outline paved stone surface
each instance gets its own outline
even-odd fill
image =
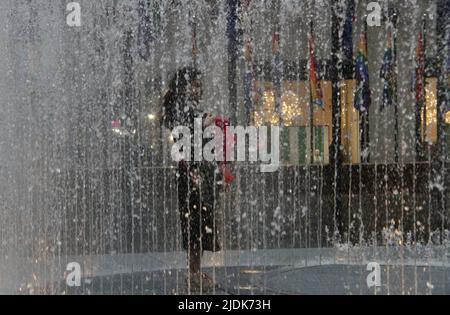
[[[416,294],[427,294],[446,295],[450,294],[450,269],[445,267],[401,266],[381,266],[381,286],[377,288],[368,288],[366,279],[370,272],[366,270],[366,265],[362,266],[354,265],[325,265],[321,266],[317,266],[276,271],[266,275],[266,290],[283,294],[328,294],[351,295],[370,295],[403,294],[407,295]]]
[[[218,287],[214,294],[450,294],[450,266],[447,254],[447,249],[442,247],[414,248],[399,247],[355,248],[342,247],[322,249],[283,249],[248,251],[227,251],[205,256],[203,262],[203,270],[216,280]],[[21,293],[84,294],[187,294],[185,253],[181,252],[163,253],[67,257],[43,261],[39,264],[18,258],[11,259],[0,265],[0,292],[7,294]],[[64,275],[68,261],[80,263],[83,274],[81,287],[73,289],[65,286]],[[367,288],[366,279],[369,273],[366,266],[370,262],[378,262],[381,267],[381,287],[376,288]]]
[[[258,294],[271,295],[275,294],[324,295],[332,294],[345,295],[381,295],[392,294],[421,295],[430,294],[437,295],[450,294],[450,270],[446,267],[381,266],[381,287],[368,289],[366,282],[366,278],[369,273],[365,266],[351,265],[323,265],[308,267],[296,268],[276,267],[266,268],[262,267],[246,268],[208,268],[203,270],[215,278],[220,288],[205,294],[232,295],[245,295]],[[149,272],[90,278],[85,280],[81,288],[67,290],[66,294],[188,294],[186,286],[186,274],[183,269],[163,272]]]

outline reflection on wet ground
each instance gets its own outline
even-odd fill
[[[242,268],[237,267],[229,268],[205,268],[204,271],[216,279],[217,289],[212,292],[208,292],[204,294],[231,295],[253,295],[262,294],[266,295],[283,294],[308,295],[312,294],[331,295],[338,294],[349,295],[424,294],[445,295],[450,294],[450,271],[448,267],[399,266],[381,266],[381,286],[377,288],[368,288],[366,281],[369,271],[366,271],[366,266],[356,265],[324,265],[311,267],[291,268],[283,266],[266,268],[262,267]],[[186,283],[186,270],[171,270],[163,272],[142,272],[90,278],[85,279],[80,288],[66,288],[66,294],[126,294],[148,295],[177,294],[188,294]]]

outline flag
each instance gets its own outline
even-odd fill
[[[318,73],[318,68],[315,57],[315,45],[314,38],[312,32],[309,35],[309,73],[310,91],[312,104],[318,105],[323,107],[323,100],[321,86]]]
[[[417,41],[415,61],[415,69],[413,73],[412,89],[415,94],[415,121],[416,125],[415,129],[416,155],[417,158],[422,158],[424,153],[423,148],[424,134],[426,127],[426,119],[422,119],[421,114],[421,110],[426,106],[425,89],[425,41],[424,32],[426,23],[424,18],[423,23],[422,30],[419,32]],[[424,110],[424,116],[426,113]]]
[[[393,105],[396,101],[397,78],[394,51],[394,40],[392,30],[390,27],[387,34],[386,48],[385,49],[383,63],[382,68],[381,66],[380,76],[383,82],[383,90],[381,108],[382,111],[385,107]]]
[[[353,31],[354,15],[355,5],[354,0],[349,0],[346,7],[345,20],[343,29],[342,42],[342,47],[344,59],[349,61],[353,61]]]
[[[360,36],[357,55],[356,58],[356,83],[355,100],[354,107],[358,110],[362,112],[368,110],[371,104],[371,94],[369,78],[368,58],[367,37],[366,30],[364,30]]]

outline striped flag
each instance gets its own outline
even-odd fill
[[[324,106],[321,85],[319,79],[318,71],[318,67],[315,56],[315,44],[314,37],[311,30],[311,32],[309,35],[309,76],[310,88],[311,98],[312,104],[318,105],[322,107]]]
[[[356,83],[355,100],[354,107],[358,110],[362,112],[368,110],[371,104],[371,94],[369,78],[368,58],[367,37],[366,30],[364,30],[360,36],[357,55],[356,58]]]
[[[383,81],[383,90],[381,106],[380,110],[383,110],[385,107],[393,105],[397,99],[396,93],[397,87],[397,80],[395,59],[394,52],[394,39],[392,29],[390,26],[387,35],[386,48],[385,48],[383,64],[380,72],[380,76]]]

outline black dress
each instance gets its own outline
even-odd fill
[[[205,161],[199,162],[195,162],[191,161],[183,161],[179,162],[177,175],[179,211],[181,226],[183,249],[187,251],[189,250],[210,251],[215,252],[220,250],[219,236],[217,232],[217,224],[216,211],[218,204],[219,191],[221,187],[221,174],[217,170],[217,163]],[[193,130],[195,114],[191,110],[185,117],[185,123]]]

